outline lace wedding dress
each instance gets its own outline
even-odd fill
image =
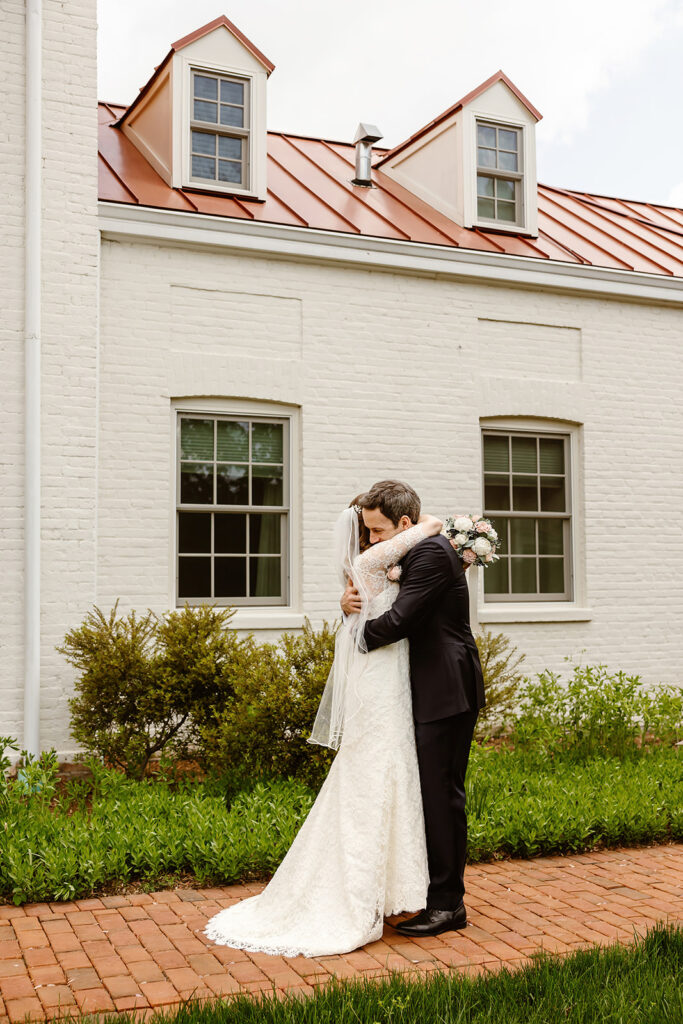
[[[349,686],[360,707],[346,722],[338,752],[309,814],[265,891],[219,912],[208,921],[203,934],[218,944],[283,956],[318,956],[345,953],[382,937],[384,916],[424,909],[429,880],[422,803],[415,744],[410,685],[408,640],[402,640],[362,656],[360,669]],[[387,579],[387,569],[397,563],[410,548],[428,535],[420,524],[366,550],[355,559],[353,577],[361,581],[369,598],[368,617],[377,617],[389,608],[398,593],[398,583]]]

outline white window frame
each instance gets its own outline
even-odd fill
[[[178,477],[180,460],[179,441],[179,422],[181,415],[203,417],[217,416],[230,419],[270,419],[287,422],[286,458],[289,464],[288,496],[289,500],[287,539],[283,551],[286,568],[286,603],[271,603],[267,598],[257,602],[236,598],[214,599],[208,598],[198,602],[234,607],[238,610],[230,624],[237,629],[275,630],[300,628],[304,621],[301,599],[301,486],[300,453],[300,409],[296,406],[253,400],[196,397],[191,399],[172,399],[170,414],[171,441],[169,527],[169,607],[183,607],[188,599],[177,597],[178,521],[177,515],[179,504]]]
[[[257,94],[257,83],[256,76],[241,68],[229,68],[208,62],[184,60],[180,74],[182,120],[180,125],[176,124],[179,130],[181,153],[182,181],[177,183],[187,189],[228,195],[256,197],[260,192],[256,171],[257,162],[265,160],[265,153],[261,153],[260,124],[258,111],[262,103]],[[234,183],[220,182],[193,178],[191,174],[191,135],[193,119],[192,103],[193,99],[192,77],[194,72],[203,73],[210,77],[215,76],[237,79],[246,82],[248,89],[248,114],[247,169],[245,185],[240,187]]]
[[[235,74],[225,71],[221,72],[190,64],[188,160],[188,182],[199,189],[206,185],[229,192],[235,190],[241,192],[249,191],[251,178],[252,122],[252,80],[247,76]],[[243,142],[244,154],[242,162],[243,172],[242,179],[239,183],[196,177],[192,173],[192,135],[193,131],[220,137],[239,139]],[[220,115],[220,84],[222,80],[243,84],[245,101],[243,105],[245,124],[242,128],[234,126],[225,126],[219,123],[197,121],[194,116],[194,88],[193,84],[195,75],[199,75],[216,80],[218,85],[217,107]],[[220,157],[216,154],[216,164]]]
[[[554,434],[567,436],[568,459],[566,467],[569,483],[569,510],[572,525],[567,568],[571,584],[571,598],[566,600],[540,600],[535,597],[528,601],[524,595],[514,595],[515,600],[496,600],[497,595],[484,596],[484,569],[476,569],[475,579],[469,583],[472,588],[471,609],[473,624],[492,625],[503,623],[589,621],[594,616],[587,602],[584,550],[585,524],[583,512],[582,443],[581,426],[575,423],[532,417],[507,417],[489,416],[480,420],[480,467],[481,475],[480,488],[482,511],[484,499],[483,439],[485,432],[495,430],[505,433],[527,433],[534,436]]]
[[[474,127],[474,152],[475,156],[474,181],[474,206],[476,219],[480,224],[510,230],[523,227],[525,222],[525,149],[524,126],[520,124],[514,124],[491,118],[476,116]],[[519,165],[517,171],[508,171],[500,169],[480,166],[478,162],[478,129],[479,125],[518,132],[518,148],[517,152]],[[507,221],[496,218],[489,218],[481,216],[478,211],[478,201],[477,178],[481,175],[509,180],[513,180],[515,184],[515,206],[517,213],[517,219],[513,221]]]

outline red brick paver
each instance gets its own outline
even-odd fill
[[[628,850],[607,850],[589,854],[503,861],[467,867],[466,877],[469,924],[466,929],[412,942],[387,924],[382,939],[354,952],[338,956],[282,958],[217,946],[201,934],[207,920],[224,907],[263,889],[255,884],[198,890],[179,889],[148,894],[0,907],[0,1024],[19,1024],[27,1013],[35,1021],[89,1012],[152,1011],[191,999],[208,999],[273,989],[305,996],[332,977],[380,977],[393,970],[410,971],[421,977],[438,968],[474,975],[526,964],[533,951],[543,949],[563,954],[587,945],[631,941],[656,921],[683,921],[683,843]]]

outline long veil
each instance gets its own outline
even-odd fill
[[[362,660],[367,651],[364,635],[364,627],[368,617],[369,594],[353,565],[360,551],[359,542],[359,512],[352,506],[343,510],[335,523],[333,541],[333,551],[340,584],[344,588],[350,578],[360,594],[362,607],[360,613],[348,616],[342,622],[336,634],[334,659],[308,742],[330,747],[337,750],[340,744],[345,723],[359,711],[362,705],[355,683],[362,665]]]

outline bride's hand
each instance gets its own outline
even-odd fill
[[[424,526],[427,532],[430,536],[434,536],[440,533],[443,527],[443,522],[434,516],[426,514],[422,514],[417,522]]]

